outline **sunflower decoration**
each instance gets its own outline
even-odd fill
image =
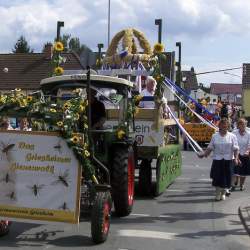
[[[75,135],[69,140],[75,144],[78,144],[80,141],[80,137],[76,135]]]
[[[126,134],[124,130],[120,128],[120,129],[117,130],[117,138],[120,140],[124,138]]]
[[[62,52],[64,50],[64,46],[62,42],[58,41],[59,42],[55,42],[54,47],[53,45],[54,50],[58,52]]]
[[[159,54],[163,52],[164,50],[164,45],[160,43],[156,43],[154,46],[154,52],[155,54]]]
[[[58,121],[57,124],[58,127],[63,127],[64,123],[63,125],[63,121]]]
[[[28,103],[32,102],[33,98],[32,96],[27,96],[27,101]]]
[[[84,151],[84,155],[85,157],[89,157],[90,156],[90,152],[89,151],[85,149]]]
[[[21,108],[22,107],[23,108],[27,106],[28,103],[26,98],[21,98],[23,99],[18,99],[18,102]]]
[[[138,106],[143,97],[142,95],[135,95],[134,98],[134,102],[136,106]]]
[[[54,69],[54,74],[58,76],[63,74],[64,73],[64,69],[61,67],[59,66]]]
[[[48,112],[55,113],[57,112],[56,109],[52,108],[48,110],[50,111]]]

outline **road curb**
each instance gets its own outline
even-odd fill
[[[250,209],[249,205],[248,207],[239,206],[238,211],[238,213],[242,223],[244,226],[246,230],[250,237]]]

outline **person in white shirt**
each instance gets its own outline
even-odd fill
[[[148,96],[149,97],[154,97],[157,83],[156,81],[152,76],[148,76],[145,82],[146,83],[146,87],[141,91],[140,95],[144,97]],[[155,104],[154,100],[150,101],[140,101],[139,106],[140,108],[144,108],[151,109],[155,108]],[[163,106],[163,118],[168,118],[167,110],[166,106],[167,104],[167,100],[163,95],[162,100]]]
[[[11,126],[10,121],[8,117],[3,117],[0,122],[0,128],[2,129],[9,130],[13,130],[15,129]]]
[[[210,176],[212,180],[212,184],[216,189],[216,193],[215,200],[219,201],[220,200],[226,200],[226,193],[227,189],[231,188],[232,173],[232,169],[233,161],[238,165],[239,157],[238,159],[239,152],[239,148],[236,136],[232,133],[228,132],[229,126],[229,122],[227,118],[222,118],[219,123],[219,132],[213,134],[212,138],[206,150],[198,154],[198,157],[202,158],[203,157],[207,157],[213,150],[213,162],[211,168]]]
[[[19,126],[16,130],[26,131],[30,131],[33,130],[29,127],[29,123],[27,118],[21,118],[19,122]]]
[[[250,146],[250,132],[246,130],[247,121],[243,118],[242,118],[238,120],[237,125],[237,129],[233,131],[237,138],[239,146],[239,164],[234,166],[234,171],[233,184],[234,184],[230,190],[234,191],[239,182],[240,185],[240,190],[242,191],[244,190],[244,186],[245,180],[247,175],[250,175],[250,162],[249,158]]]

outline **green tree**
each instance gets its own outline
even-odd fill
[[[46,42],[43,46],[42,51],[43,54],[45,52],[45,48],[48,46],[52,46],[54,45],[50,42]]]
[[[14,53],[33,53],[33,49],[31,49],[26,40],[24,36],[20,36],[20,37],[17,41],[15,45],[13,50],[11,51]]]
[[[63,44],[64,46],[64,51],[67,52],[73,52],[77,53],[80,56],[81,53],[86,50],[89,51],[91,51],[91,49],[87,46],[85,44],[81,44],[80,39],[77,37],[72,37],[72,39],[70,34],[64,34],[61,38],[60,36],[60,40]]]

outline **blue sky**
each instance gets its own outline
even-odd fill
[[[163,18],[163,42],[167,51],[176,50],[175,44],[178,40],[182,42],[182,69],[189,69],[193,66],[196,72],[201,72],[241,66],[243,62],[250,62],[250,52],[249,48],[250,40],[250,0],[172,0],[110,0],[111,6],[111,37],[119,31],[129,27],[137,28],[145,34],[152,46],[157,40],[157,26],[153,23],[156,18]],[[74,37],[79,37],[82,42],[94,50],[99,42],[107,46],[107,32],[108,0],[27,0],[0,0],[0,16],[1,20],[0,53],[10,53],[19,37],[23,34],[35,52],[40,52],[44,43],[53,40],[56,35],[56,22],[62,19],[65,23],[65,27],[61,29],[63,34],[70,34]],[[240,77],[230,75],[222,73],[200,75],[197,80],[207,85],[212,82],[241,83]],[[237,75],[241,75],[241,70],[228,71]]]

